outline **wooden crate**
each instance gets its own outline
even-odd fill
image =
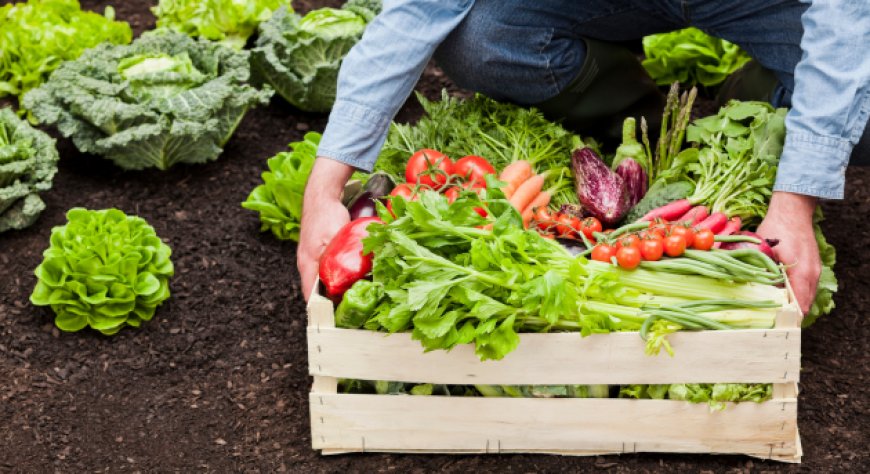
[[[419,343],[406,334],[387,335],[370,331],[335,328],[333,303],[315,292],[309,302],[307,335],[310,373],[314,378],[310,399],[312,446],[326,454],[361,452],[441,453],[542,453],[566,455],[593,455],[644,452],[701,453],[730,453],[788,462],[799,462],[802,454],[797,424],[797,384],[800,372],[800,312],[792,296],[779,311],[774,329],[685,332],[669,335],[676,355],[645,356],[644,343],[636,333],[597,334],[582,339],[578,333],[522,334],[520,346],[501,361],[480,362],[470,345],[452,350],[424,353]],[[337,378],[465,385],[478,384],[527,385],[686,383],[774,383],[773,399],[762,403],[727,404],[724,410],[712,411],[708,405],[669,400],[539,398],[503,398],[349,394],[337,394]]]

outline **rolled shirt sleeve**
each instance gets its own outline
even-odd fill
[[[783,152],[780,161],[774,190],[791,192],[825,198],[842,199],[844,194],[846,168],[853,148],[860,138],[870,115],[870,0],[814,0],[802,17],[804,32],[801,44],[803,55],[795,70],[795,87],[791,109],[786,118],[787,133]]]
[[[381,13],[368,26],[361,40],[351,50],[343,62],[339,73],[336,99],[318,150],[318,155],[342,162],[362,170],[371,171],[386,137],[390,122],[412,91],[424,68],[438,46],[463,19],[473,4],[473,0],[386,0]]]

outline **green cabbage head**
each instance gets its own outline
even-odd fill
[[[251,60],[255,75],[261,80],[268,82],[283,97],[290,103],[301,110],[312,112],[327,112],[335,101],[337,78],[342,60],[361,37],[367,24],[380,10],[380,2],[375,0],[351,0],[342,9],[324,8],[312,11],[302,17],[284,8],[278,10],[270,20],[261,24],[256,46],[252,51]]]
[[[290,0],[160,0],[158,5],[151,9],[157,19],[157,26],[170,28],[190,36],[221,42],[235,49],[242,49],[248,39],[256,30],[260,23],[269,19],[274,11],[283,5],[290,5]]]
[[[125,169],[168,168],[178,163],[201,163],[215,160],[249,108],[267,102],[272,94],[272,89],[258,90],[247,83],[250,73],[247,52],[234,51],[217,43],[194,40],[186,36],[166,29],[146,33],[129,45],[103,44],[86,52],[76,60],[64,63],[44,85],[26,94],[24,104],[41,122],[56,124],[62,134],[71,138],[80,151],[104,156]]]
[[[0,112],[0,232],[12,229],[20,229],[30,226],[38,217],[45,206],[38,193],[51,188],[53,178],[57,171],[58,153],[55,146],[55,140],[42,131],[33,128],[9,108],[2,108]]]
[[[727,41],[710,36],[695,28],[688,28],[672,32],[652,35],[643,38],[643,49],[646,57],[643,61],[643,66],[658,85],[668,85],[674,82],[712,86],[720,84],[732,73],[750,61],[750,56],[736,45]]]
[[[152,318],[158,305],[170,296],[168,282],[175,270],[170,259],[171,249],[159,239],[154,230],[143,218],[128,216],[118,209],[98,210],[75,208],[68,211],[66,225],[55,227],[52,231],[49,248],[44,252],[44,261],[34,270],[38,280],[30,299],[34,305],[51,306],[56,315],[55,324],[63,331],[74,332],[88,326],[107,335],[114,334],[127,325],[135,327]]]

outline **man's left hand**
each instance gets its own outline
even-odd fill
[[[786,266],[788,278],[802,312],[806,315],[814,300],[821,270],[821,262],[813,228],[813,215],[816,204],[816,197],[784,192],[775,192],[772,197],[766,217],[758,228],[758,234],[767,239],[776,239],[780,242],[772,248],[778,260]]]

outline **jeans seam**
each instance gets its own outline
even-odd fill
[[[550,59],[544,52],[547,46],[551,44],[555,35],[555,28],[552,27],[548,29],[548,36],[539,49],[538,54],[544,59],[546,64],[545,66],[552,91],[550,96],[554,96],[560,93],[558,82],[552,68]]]

